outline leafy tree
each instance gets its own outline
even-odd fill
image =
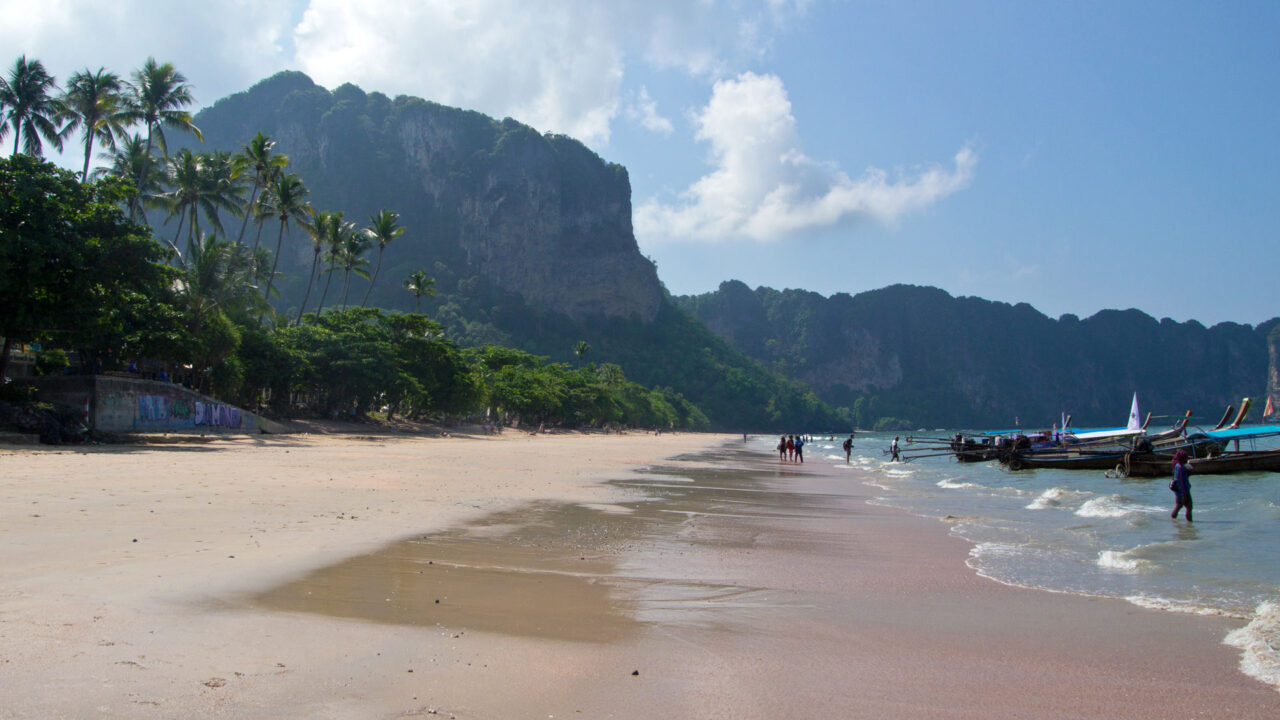
[[[130,121],[143,124],[147,130],[146,146],[142,156],[143,167],[139,169],[135,184],[141,194],[147,172],[146,166],[151,160],[151,149],[156,142],[167,157],[167,144],[164,132],[165,127],[191,133],[202,140],[200,129],[194,125],[192,114],[185,109],[195,101],[185,76],[170,63],[158,63],[150,56],[141,68],[134,73],[131,85],[130,107],[124,116]],[[138,209],[138,198],[130,206],[130,216],[136,216]]]
[[[75,174],[23,154],[0,160],[0,308],[0,332],[6,339],[0,358],[0,377],[7,365],[11,343],[45,337],[51,346],[80,349],[84,362],[91,367],[100,360],[117,361],[124,353],[159,351],[183,342],[169,294],[173,274],[157,262],[166,254],[143,227],[127,221],[120,208],[129,191],[127,185],[109,179],[81,185]]]
[[[0,138],[11,128],[14,133],[13,155],[17,155],[21,146],[29,155],[40,157],[44,154],[41,138],[60,150],[62,146],[62,139],[56,121],[62,110],[62,103],[54,94],[57,88],[55,80],[45,69],[40,60],[29,60],[23,55],[18,58],[5,81],[0,86],[0,104],[6,108],[5,118],[9,127],[0,131]]]
[[[119,76],[100,67],[96,72],[86,69],[71,75],[62,99],[63,111],[61,117],[65,122],[62,135],[80,129],[84,138],[84,161],[81,176],[81,183],[87,181],[95,140],[100,140],[104,146],[114,149],[117,137],[125,137],[127,128],[126,99],[123,93],[124,85]]]
[[[427,276],[426,272],[422,270],[415,270],[404,282],[404,288],[414,295],[415,299],[415,313],[421,313],[420,303],[422,295],[435,295],[434,283],[434,279]]]
[[[398,225],[399,214],[386,209],[382,209],[370,218],[370,226],[364,231],[371,242],[377,244],[378,252],[377,264],[366,293],[360,307],[366,306],[373,287],[377,280],[382,262],[382,257],[386,246],[405,232],[405,228]]]

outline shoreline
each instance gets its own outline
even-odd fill
[[[812,469],[776,468],[756,458],[733,458],[734,472],[762,473],[759,487],[734,484],[718,469],[735,449],[732,436],[688,435],[521,435],[451,439],[268,436],[204,444],[0,451],[4,530],[0,530],[0,689],[15,717],[173,716],[500,717],[685,715],[923,717],[1044,717],[1254,717],[1280,712],[1280,695],[1237,670],[1238,652],[1220,641],[1238,622],[1140,609],[1127,603],[1013,587],[982,577],[965,563],[971,543],[950,533],[944,523],[866,502],[870,495]],[[581,523],[567,565],[479,546],[450,567],[521,566],[521,579],[569,578],[539,602],[550,605],[603,582],[612,598],[636,596],[641,604],[598,613],[602,624],[641,610],[642,626],[626,625],[606,643],[441,625],[410,626],[253,606],[247,596],[425,533],[439,558],[443,530],[483,539],[510,531],[505,514],[530,506],[587,508],[570,519],[534,518],[558,533],[564,522]],[[686,518],[640,497],[648,493],[701,493]],[[650,511],[675,515],[658,543],[617,532],[620,527],[651,528]],[[777,496],[770,473],[799,488],[794,497]],[[459,575],[460,589],[443,603],[450,612],[473,581]],[[758,510],[786,505],[786,519]],[[698,452],[720,453],[721,460],[694,460]]]

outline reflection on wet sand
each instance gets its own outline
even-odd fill
[[[783,474],[757,454],[720,451],[676,460],[645,475],[616,483],[635,499],[616,505],[590,506],[541,504],[495,515],[467,528],[400,541],[372,554],[351,558],[260,594],[254,602],[276,610],[315,613],[387,623],[441,627],[453,632],[478,631],[586,642],[613,642],[652,624],[716,627],[753,622],[757,614],[789,601],[737,555],[759,551],[845,552],[846,536],[824,526],[849,514],[840,496],[793,492],[794,479],[804,473],[787,468],[787,488],[780,481]]]

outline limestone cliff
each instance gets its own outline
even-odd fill
[[[825,402],[863,411],[860,421],[894,415],[937,425],[988,426],[1014,423],[1015,418],[1048,425],[1064,411],[1074,413],[1079,422],[1103,425],[1124,420],[1132,394],[1138,392],[1143,408],[1176,416],[1189,409],[1215,421],[1226,405],[1261,392],[1267,377],[1267,335],[1280,319],[1256,327],[1228,322],[1208,328],[1197,322],[1159,321],[1137,310],[1106,310],[1083,320],[1069,314],[1053,320],[1025,304],[1012,305],[968,297],[957,298],[935,288],[898,285],[853,296],[838,294],[828,297],[801,290],[752,289],[737,281],[723,283],[717,292],[675,300],[749,356],[810,385]],[[1270,392],[1277,393],[1280,334],[1271,333]]]
[[[399,286],[408,273],[421,268],[436,278],[441,289],[516,295],[534,309],[562,313],[576,320],[596,316],[653,320],[663,298],[654,265],[639,253],[632,231],[629,177],[623,167],[605,162],[574,139],[543,134],[512,120],[496,121],[483,115],[407,97],[390,98],[345,84],[331,93],[300,73],[282,73],[204,110],[195,118],[205,135],[204,149],[236,150],[259,130],[277,140],[276,150],[290,157],[289,171],[303,176],[316,209],[345,211],[346,219],[364,225],[371,214],[384,207],[397,211],[408,232],[386,249],[381,276],[370,302],[385,307],[412,308],[412,297]],[[300,300],[311,258],[310,243],[295,231],[283,250],[282,308]],[[352,294],[358,301],[368,286],[363,280],[354,280]]]

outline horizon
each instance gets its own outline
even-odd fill
[[[371,2],[354,9],[330,0],[246,4],[234,11],[133,0],[108,7],[26,9],[2,0],[5,73],[20,54],[42,61],[61,84],[75,70],[104,66],[126,77],[149,55],[175,64],[191,81],[201,108],[285,69],[297,69],[330,90],[345,82],[393,96],[403,93],[572,136],[630,173],[637,242],[673,295],[712,293],[722,281],[850,296],[896,284],[936,287],[951,295],[1031,306],[1051,318],[1134,308],[1156,319],[1258,325],[1280,314],[1280,287],[1265,281],[1280,213],[1269,197],[1280,184],[1280,152],[1269,133],[1280,117],[1280,90],[1266,77],[1280,50],[1270,39],[1280,27],[1280,7],[1260,3],[1213,7],[1181,2],[1152,7],[1093,3],[1038,9],[1005,2],[881,7],[801,0],[722,5],[560,3],[533,7],[503,0],[412,8]],[[76,169],[83,160],[71,138],[57,162]],[[206,42],[193,42],[168,28],[200,26]]]

